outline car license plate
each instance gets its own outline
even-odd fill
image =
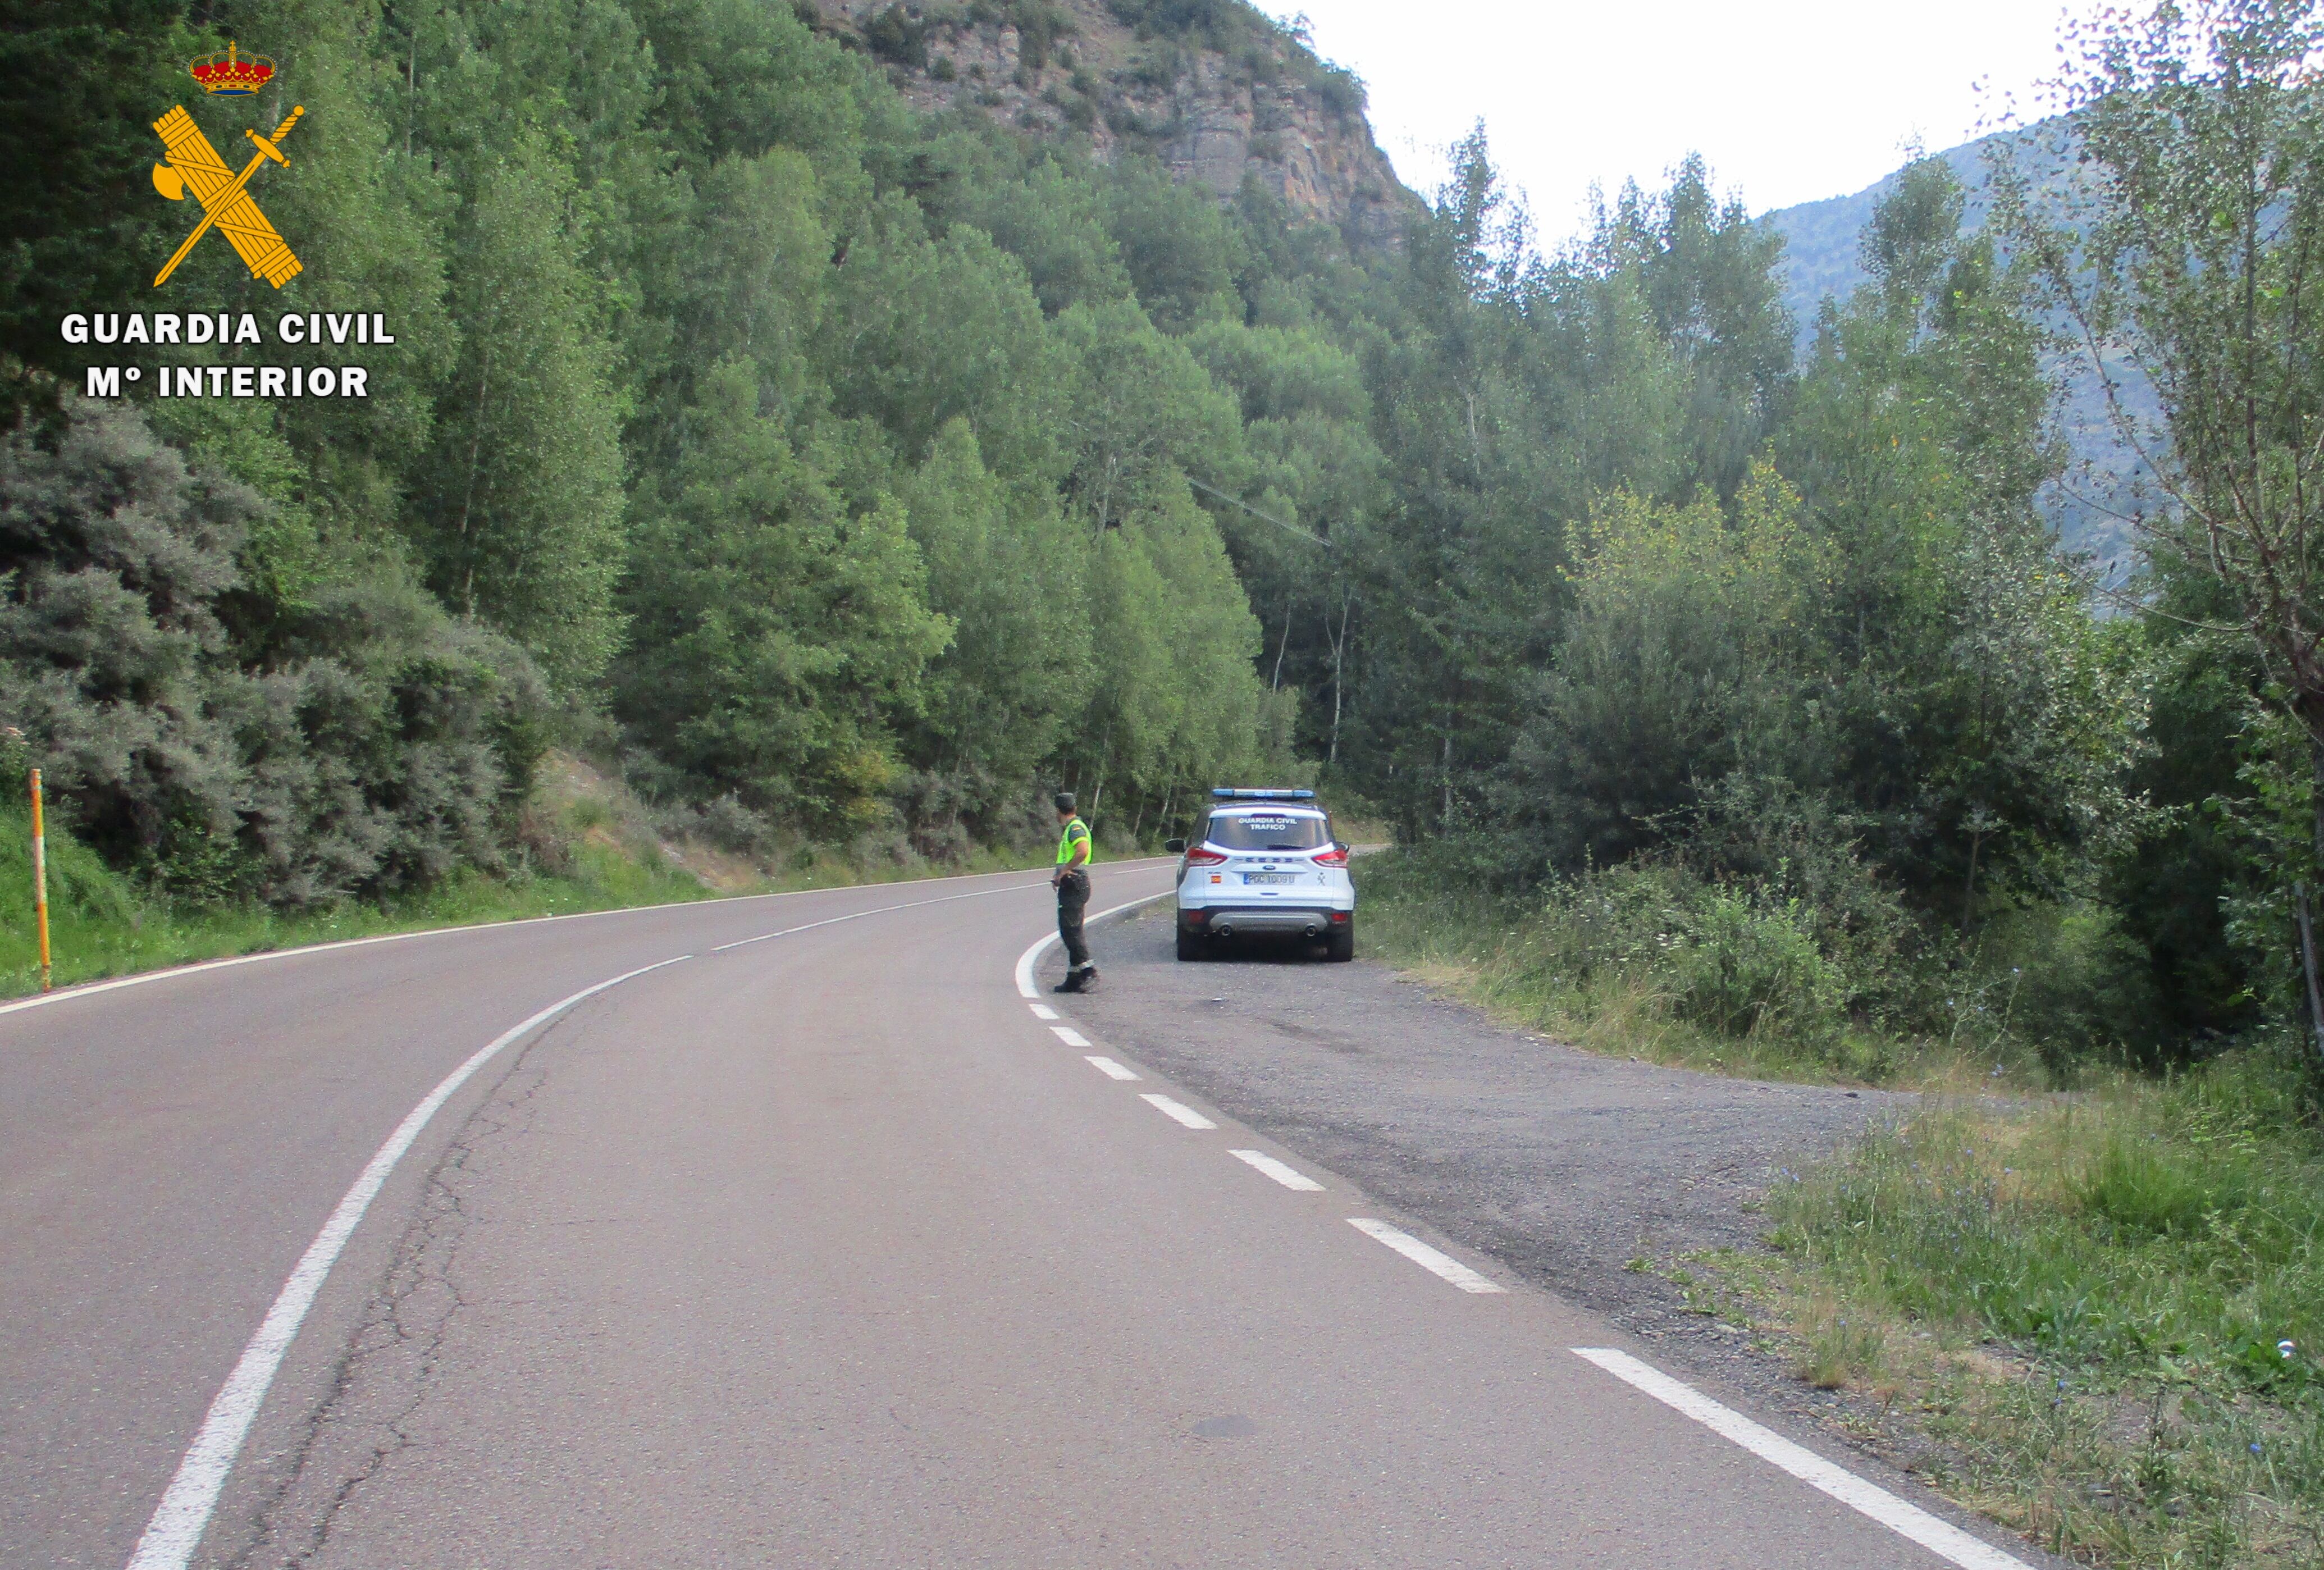
[[[1297,881],[1296,874],[1284,873],[1243,873],[1243,881],[1246,885],[1259,884],[1291,884]]]

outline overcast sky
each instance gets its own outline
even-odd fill
[[[1376,135],[1406,184],[1429,195],[1442,180],[1444,149],[1483,118],[1498,165],[1526,194],[1543,242],[1551,244],[1582,228],[1591,182],[1613,194],[1628,177],[1652,187],[1689,150],[1704,152],[1722,189],[1738,188],[1753,213],[1861,189],[1900,163],[1900,147],[1916,136],[1932,152],[1969,140],[2013,92],[2026,120],[2043,112],[2038,81],[2056,74],[2060,0],[1275,0],[1268,10],[1310,16],[1317,51],[1365,79]]]

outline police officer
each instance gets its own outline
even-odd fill
[[[1091,887],[1087,869],[1093,857],[1089,829],[1077,813],[1074,794],[1060,790],[1053,799],[1061,830],[1052,882],[1057,897],[1059,935],[1067,956],[1067,975],[1054,990],[1059,993],[1080,993],[1095,983],[1098,974],[1091,960],[1083,926]]]

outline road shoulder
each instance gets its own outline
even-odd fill
[[[1760,1197],[1777,1171],[1815,1159],[1913,1098],[1887,1092],[1732,1079],[1638,1061],[1602,1057],[1504,1025],[1379,963],[1318,964],[1295,948],[1176,962],[1167,902],[1092,928],[1093,954],[1103,978],[1094,993],[1051,1000],[1092,1034],[1239,1119],[1559,1296],[1598,1312],[1655,1350],[1657,1357],[1908,1468],[1922,1460],[1910,1439],[1889,1436],[1848,1392],[1815,1390],[1792,1375],[1787,1356],[1722,1308],[1691,1255],[1764,1250]]]

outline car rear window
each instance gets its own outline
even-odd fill
[[[1229,850],[1310,850],[1332,843],[1327,820],[1319,815],[1250,813],[1213,816],[1208,829],[1208,843]]]

